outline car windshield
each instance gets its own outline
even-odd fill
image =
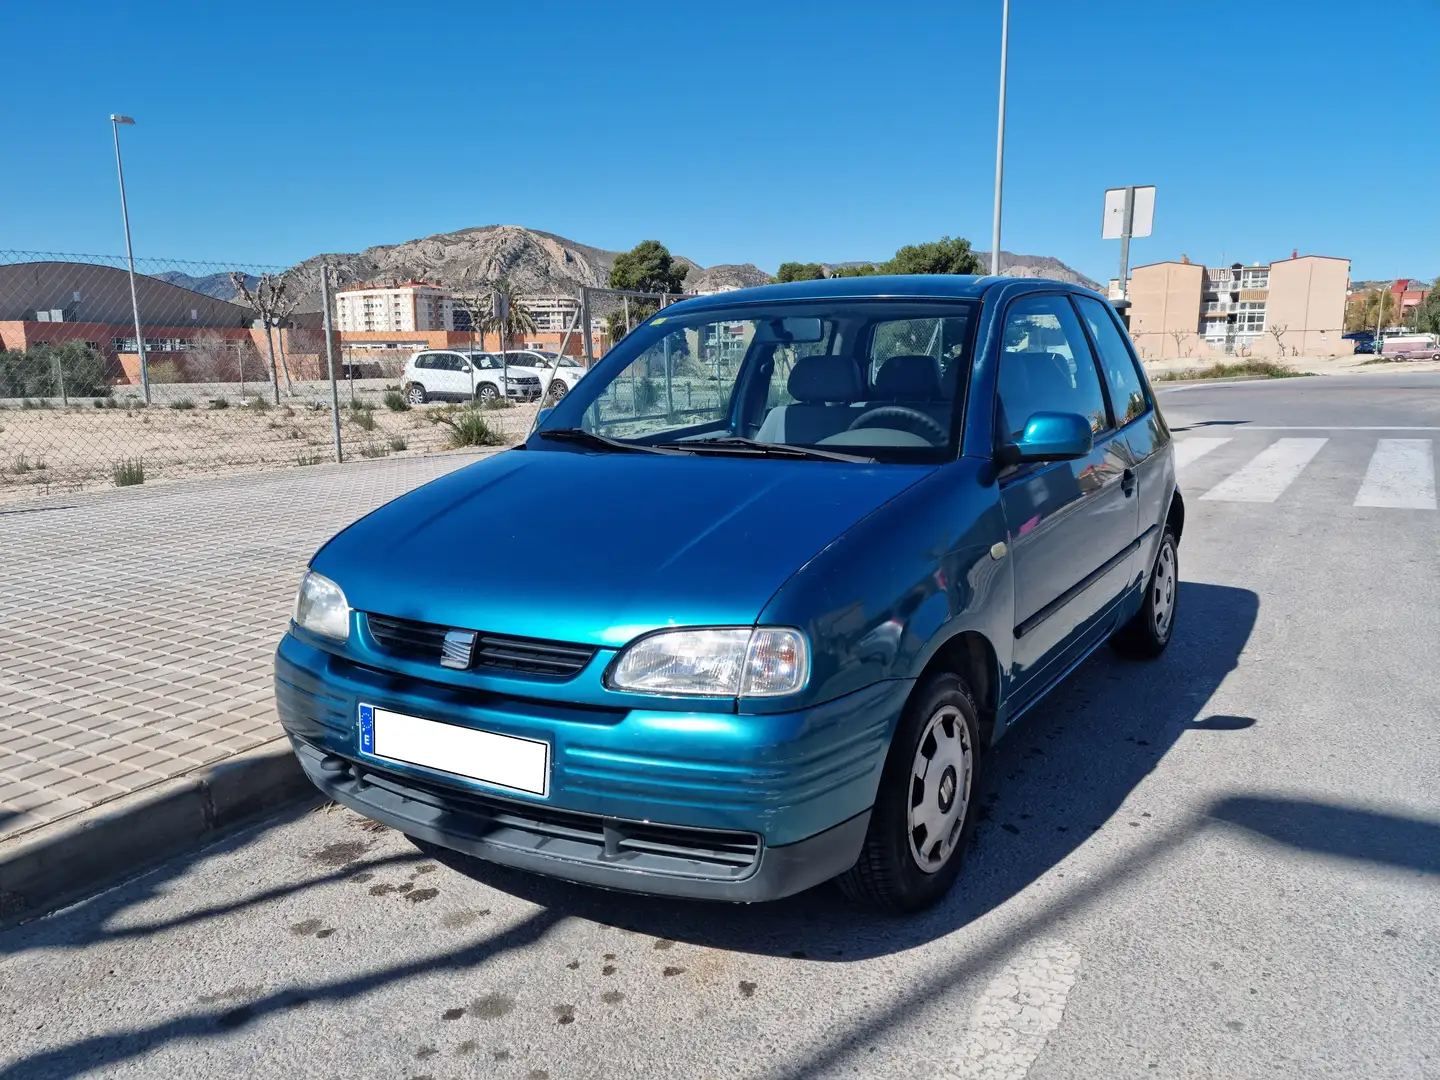
[[[957,403],[969,374],[975,302],[948,300],[851,299],[752,305],[654,316],[621,341],[544,419],[535,446],[576,445],[576,432],[647,446],[677,446],[695,451],[764,454],[773,448],[812,448],[816,459],[852,456],[895,462],[938,461],[954,455],[958,434]],[[588,439],[584,446],[603,450],[600,439]],[[564,441],[547,433],[569,431]]]

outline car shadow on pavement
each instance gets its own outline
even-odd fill
[[[1161,660],[1145,663],[1127,662],[1102,649],[1016,725],[988,757],[980,824],[961,879],[945,902],[919,915],[887,919],[849,905],[830,884],[774,903],[742,906],[615,893],[545,878],[426,845],[426,853],[482,883],[560,912],[650,935],[725,950],[843,962],[906,950],[954,931],[999,906],[1063,860],[1097,831],[1139,826],[1149,814],[1122,821],[1115,816],[1127,798],[1181,738],[1245,738],[1251,717],[1201,716],[1207,702],[1237,662],[1256,621],[1260,599],[1250,590],[1186,581],[1181,585],[1177,635]]]

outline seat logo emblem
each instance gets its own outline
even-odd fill
[[[464,670],[470,668],[476,635],[474,631],[460,630],[451,630],[446,633],[442,647],[441,666],[448,668]]]

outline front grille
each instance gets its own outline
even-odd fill
[[[597,651],[592,647],[512,636],[477,632],[472,667],[512,671],[553,678],[569,678],[581,671]],[[408,659],[440,663],[445,636],[451,627],[368,613],[367,621],[371,635],[382,649],[394,655]]]
[[[448,827],[502,846],[541,853],[564,860],[626,866],[654,873],[737,881],[752,873],[760,858],[762,842],[758,834],[635,822],[495,797],[377,769],[368,762],[351,762],[351,775],[363,785],[371,785],[405,799],[425,803],[447,812]]]

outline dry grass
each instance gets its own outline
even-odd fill
[[[270,408],[255,405],[172,409],[160,398],[147,410],[122,397],[116,407],[20,408],[18,401],[0,409],[0,505],[49,494],[114,487],[116,462],[142,461],[145,486],[177,479],[296,466],[333,460],[333,430],[329,407],[312,408],[302,401]],[[342,408],[342,437],[347,461],[364,456],[420,455],[451,448],[452,429],[429,422],[431,412],[452,411],[442,406],[427,406],[405,411],[359,409],[364,418],[356,424],[352,409]],[[536,409],[533,405],[486,415],[486,424],[500,445],[518,442],[527,434]]]

